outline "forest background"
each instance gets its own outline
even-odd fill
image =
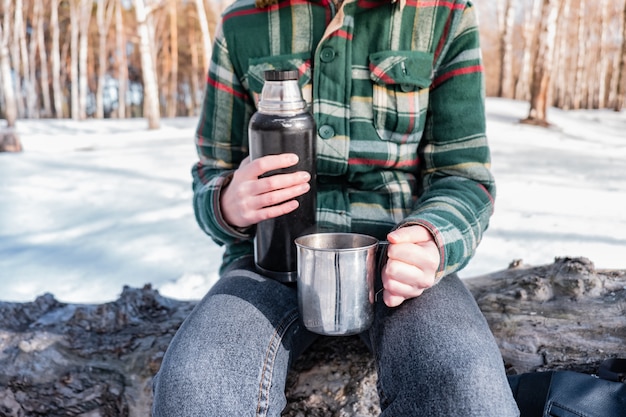
[[[161,117],[195,116],[199,113],[211,51],[212,39],[221,11],[230,4],[231,0],[0,0],[0,117],[6,120],[6,128],[11,129],[19,118],[69,118],[73,119],[146,117],[149,129],[159,129]],[[488,95],[527,101],[530,105],[526,122],[548,125],[547,109],[552,106],[564,109],[611,109],[621,111],[625,102],[626,78],[626,0],[474,0],[480,19]]]

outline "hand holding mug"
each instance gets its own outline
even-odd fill
[[[387,252],[388,260],[382,271],[383,293],[383,300],[388,307],[396,307],[406,300],[420,295],[427,289],[433,286],[436,281],[436,275],[440,262],[439,249],[430,231],[423,226],[415,225],[400,228],[390,233],[387,237],[389,244]]]

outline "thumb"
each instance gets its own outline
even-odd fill
[[[429,241],[434,239],[430,231],[424,227],[420,225],[414,225],[412,226],[406,226],[395,230],[387,235],[388,241],[393,244],[398,243],[420,243]]]

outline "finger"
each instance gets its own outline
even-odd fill
[[[391,307],[399,305],[405,300],[417,297],[421,295],[424,292],[425,288],[421,288],[406,284],[393,279],[389,279],[384,284],[383,299],[387,305]]]
[[[299,207],[299,202],[296,200],[291,200],[280,204],[258,210],[254,212],[255,216],[253,223],[257,223],[268,219],[278,217],[289,213],[295,210]]]
[[[261,209],[271,207],[294,199],[306,193],[310,190],[310,185],[307,183],[298,184],[288,187],[261,194],[255,200],[255,209]]]
[[[397,307],[405,301],[405,298],[401,296],[395,295],[385,290],[383,293],[383,300],[388,307]]]
[[[397,229],[387,235],[387,240],[391,243],[419,243],[433,240],[432,235],[429,230],[424,227],[419,225],[413,226],[408,226]]]
[[[414,243],[396,243],[389,245],[387,252],[388,258],[404,262],[410,264],[416,265],[420,262],[427,256],[428,250],[427,248]]]
[[[383,287],[395,293],[401,294],[409,297],[416,293],[420,293],[424,290],[433,286],[435,281],[434,274],[427,273],[419,268],[402,262],[394,261],[390,261],[385,267],[382,275]]]
[[[270,155],[264,156],[254,160],[252,160],[250,164],[246,166],[248,175],[252,177],[259,177],[268,172],[293,166],[297,164],[299,160],[298,155],[291,153],[284,153],[286,154]]]
[[[295,187],[302,191],[305,184],[308,186],[311,176],[307,171],[298,171],[298,172],[286,174],[278,174],[263,178],[261,178],[253,183],[255,188],[249,191],[254,195],[260,195],[276,191]],[[275,202],[285,201],[287,198],[282,199]],[[303,193],[309,190],[308,188],[302,192]]]

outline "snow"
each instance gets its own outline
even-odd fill
[[[192,118],[163,119],[161,130],[149,131],[145,120],[18,120],[18,131],[26,152],[15,154],[0,154],[0,301],[29,301],[47,292],[64,302],[95,303],[117,299],[124,285],[139,287],[150,284],[168,298],[200,299],[216,280],[222,249],[199,229],[193,216],[190,169],[196,158],[192,135],[198,119]],[[551,108],[548,115],[553,127],[546,129],[517,123],[528,113],[527,103],[491,98],[487,99],[488,133],[492,150],[493,170],[498,186],[495,214],[474,259],[460,274],[464,278],[506,269],[510,262],[519,258],[529,265],[546,264],[561,256],[586,256],[599,268],[626,269],[626,212],[623,199],[626,194],[626,114],[603,110],[565,112]]]

